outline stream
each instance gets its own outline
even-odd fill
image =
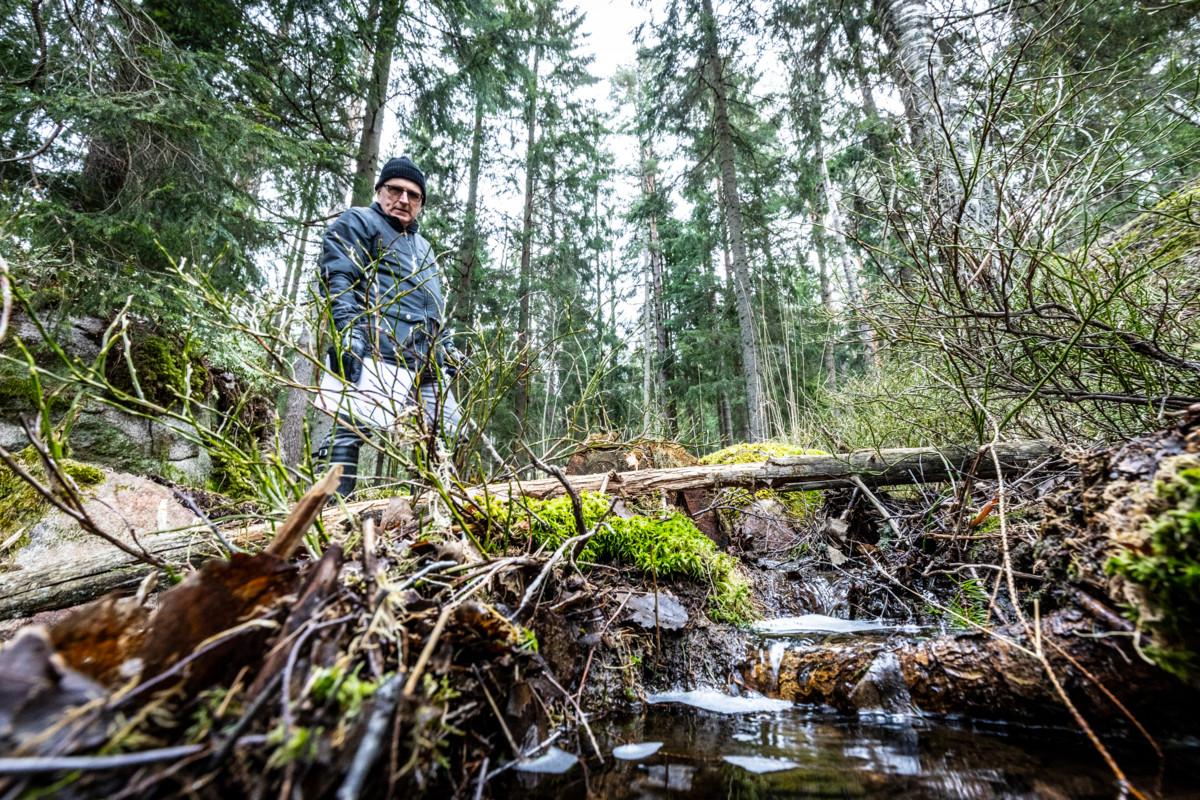
[[[883,716],[856,716],[796,706],[781,710],[722,713],[672,703],[649,705],[644,714],[597,724],[593,728],[606,759],[601,767],[576,763],[562,775],[507,773],[496,796],[524,796],[529,800],[581,798],[798,798],[817,797],[992,798],[1110,798],[1124,796],[1111,773],[1083,736],[1069,730],[989,723]],[[1168,798],[1200,798],[1200,741],[1167,743],[1168,768],[1160,779],[1153,754],[1147,750],[1115,750],[1135,785]],[[641,760],[623,761],[609,755],[616,745],[660,741],[663,747]]]
[[[923,715],[910,709],[902,679],[880,681],[881,687],[902,692],[902,703],[884,699],[885,707],[907,709],[905,713],[886,713],[882,710],[847,713],[748,693],[738,698],[712,688],[650,695],[639,713],[593,721],[592,727],[605,761],[584,763],[560,751],[531,766],[546,772],[509,771],[497,783],[498,796],[522,796],[531,800],[567,800],[571,798],[802,798],[817,797],[994,798],[1108,798],[1128,796],[1085,737],[1074,729]],[[807,614],[764,621],[754,626],[748,655],[777,683],[780,660],[788,649],[818,647],[825,641],[931,635],[930,631],[914,626]],[[1200,799],[1200,739],[1162,742],[1168,761],[1161,770],[1151,749],[1131,739],[1107,742],[1134,785],[1151,797]],[[592,752],[585,736],[561,747],[583,755]]]

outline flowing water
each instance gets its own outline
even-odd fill
[[[1122,795],[1111,774],[1083,737],[1067,730],[886,716],[862,717],[793,706],[785,710],[721,713],[672,703],[649,705],[643,715],[597,724],[594,729],[606,757],[603,764],[581,762],[562,775],[506,773],[493,788],[496,797],[523,796],[526,800],[590,798],[712,798],[758,800],[816,797],[971,798],[1112,798]],[[1161,779],[1150,751],[1116,749],[1134,785],[1167,798],[1200,798],[1200,742],[1168,748],[1168,768]],[[613,748],[644,742],[662,744],[639,761],[612,758]],[[579,752],[588,753],[588,745],[581,738]]]

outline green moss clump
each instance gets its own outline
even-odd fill
[[[1200,681],[1200,466],[1181,470],[1171,478],[1156,484],[1156,492],[1169,508],[1149,525],[1149,550],[1126,548],[1108,560],[1105,571],[1118,575],[1140,588],[1145,603],[1136,609],[1139,625],[1153,633],[1154,643],[1144,651],[1167,671],[1191,682]]]
[[[829,455],[825,451],[781,443],[761,443],[739,443],[704,456],[698,462],[703,465],[726,465],[764,462],[769,459],[806,455]],[[822,493],[816,490],[779,492],[769,489],[758,489],[752,496],[747,490],[731,489],[722,493],[721,505],[739,508],[749,505],[753,498],[778,501],[790,515],[797,520],[802,519],[821,506],[823,499]]]
[[[825,451],[800,447],[784,443],[761,442],[757,443],[740,443],[709,454],[699,459],[701,465],[726,465],[762,462],[772,458],[777,458],[807,455],[829,455]]]
[[[38,492],[4,464],[0,464],[0,540],[4,540],[19,530],[37,521],[47,513],[50,505]],[[104,480],[105,472],[96,466],[68,459],[61,459],[58,466],[82,489],[99,484]],[[36,452],[31,447],[27,447],[15,457],[27,472],[40,481],[45,481],[45,471]],[[13,546],[14,550],[19,549],[29,540],[24,534]]]
[[[208,481],[210,490],[238,499],[254,498],[258,496],[258,486],[255,474],[250,463],[231,449],[222,449],[214,448],[209,450],[212,466]]]
[[[676,511],[664,517],[634,515],[626,518],[610,516],[599,532],[588,541],[581,555],[581,561],[618,563],[634,566],[644,573],[662,578],[685,578],[710,582],[709,615],[715,620],[739,623],[748,621],[754,617],[748,582],[737,572],[735,559],[719,551],[714,543],[698,529],[689,518]],[[497,549],[503,545],[499,532],[510,533],[516,525],[528,525],[529,534],[537,542],[553,548],[577,533],[570,498],[561,497],[548,500],[530,500],[526,503],[492,501],[486,513],[493,532],[483,543],[488,549]],[[585,525],[591,530],[609,509],[609,497],[600,493],[584,493],[581,498]]]
[[[129,353],[142,394],[148,402],[166,408],[173,406],[186,393],[198,399],[207,394],[208,376],[202,361],[194,355],[186,342],[177,342],[163,336],[139,330],[132,338]],[[123,350],[119,357],[110,359],[107,366],[107,378],[114,387],[129,395],[137,394]]]

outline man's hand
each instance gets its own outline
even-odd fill
[[[466,355],[454,345],[452,338],[445,336],[438,342],[438,363],[443,373],[448,379],[453,379],[462,368],[466,365],[467,359]]]
[[[365,332],[356,325],[343,330],[341,344],[339,352],[343,376],[348,383],[356,384],[362,376],[363,366],[363,359],[369,350],[369,344]]]

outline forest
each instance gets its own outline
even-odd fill
[[[1200,5],[1193,0],[752,0],[0,0],[0,797],[724,797],[1200,797]]]

